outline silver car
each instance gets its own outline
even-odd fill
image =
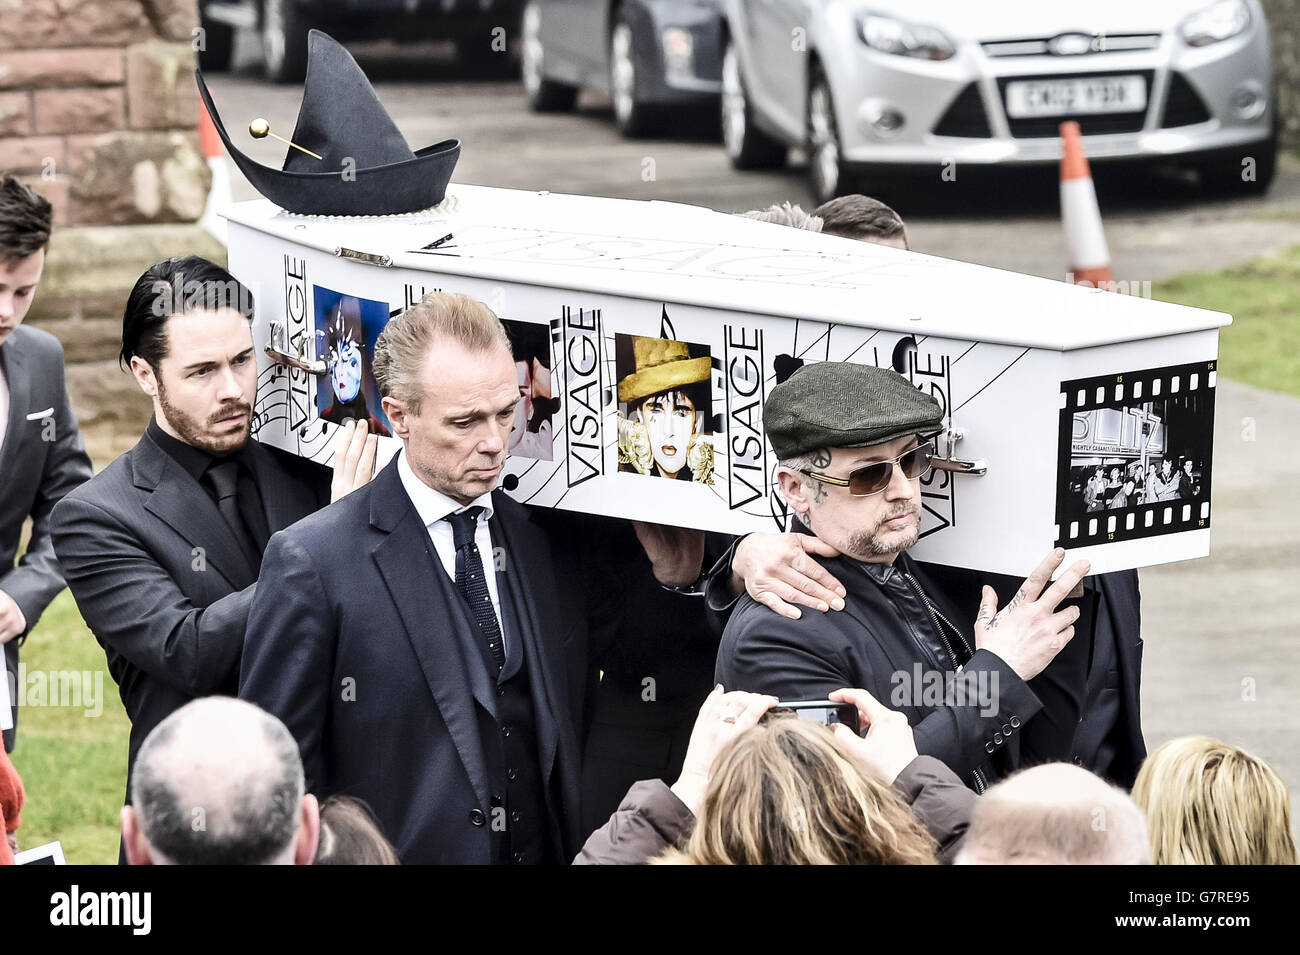
[[[871,169],[954,169],[962,164],[1045,164],[1059,161],[1058,125],[1067,118],[1080,122],[1089,159],[1175,161],[1199,168],[1203,184],[1229,192],[1263,192],[1273,176],[1278,130],[1267,24],[1258,0],[1096,0],[1062,3],[950,0],[725,0],[721,105],[724,147],[737,169],[782,165],[790,145],[807,151],[811,189],[819,202],[854,190]]]

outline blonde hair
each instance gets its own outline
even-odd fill
[[[419,415],[423,394],[419,385],[419,377],[427,352],[440,338],[455,341],[469,351],[484,352],[500,347],[510,350],[508,334],[498,317],[482,302],[461,293],[435,292],[424,295],[419,302],[389,321],[378,337],[374,350],[373,371],[382,397],[392,397],[403,402],[411,413]]]
[[[891,787],[864,773],[839,741],[824,728],[787,713],[775,713],[729,743],[718,756],[697,817],[696,825],[684,852],[671,851],[655,862],[665,864],[741,865],[750,864],[935,864],[936,845],[902,797]]]
[[[1132,796],[1147,817],[1155,863],[1232,865],[1297,864],[1297,850],[1292,833],[1291,802],[1287,787],[1275,770],[1260,758],[1210,737],[1182,737],[1165,743],[1147,757],[1135,781]]]

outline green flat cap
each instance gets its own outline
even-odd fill
[[[888,442],[908,434],[936,432],[942,428],[942,406],[891,369],[845,362],[819,362],[803,366],[782,383],[772,389],[764,405],[763,419],[766,435],[779,459],[786,460],[821,448],[864,447]]]

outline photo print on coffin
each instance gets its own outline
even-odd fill
[[[509,455],[544,461],[553,461],[553,417],[560,403],[553,393],[549,325],[502,318],[510,340],[521,400],[517,406],[509,442]]]
[[[1080,547],[1177,533],[1209,527],[1216,362],[1200,362],[1062,382],[1057,480],[1057,546]]]
[[[386,303],[352,296],[314,285],[313,294],[316,322],[316,354],[324,356],[329,372],[317,381],[316,405],[320,419],[341,425],[349,419],[367,421],[371,433],[386,437],[391,436],[391,428],[382,407],[378,386],[373,374],[372,359],[374,345],[388,318],[389,310]]]
[[[712,485],[714,477],[714,450],[712,440],[712,364],[708,347],[669,339],[620,334],[615,334],[615,360],[620,408],[618,426],[618,470]]]

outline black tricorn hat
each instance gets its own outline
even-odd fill
[[[460,141],[451,138],[413,153],[377,97],[370,82],[349,52],[329,35],[311,29],[303,99],[292,141],[323,156],[321,161],[290,147],[281,171],[252,160],[234,146],[216,110],[200,70],[195,71],[199,93],[227,150],[243,174],[261,194],[289,212],[311,215],[386,215],[419,211],[440,203],[460,153]]]

